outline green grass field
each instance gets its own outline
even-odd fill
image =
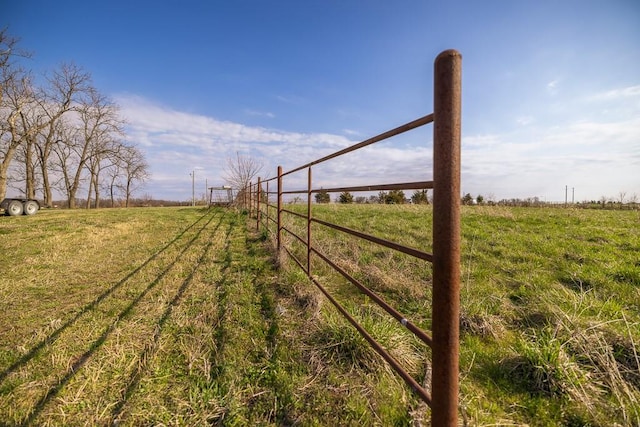
[[[0,270],[4,276],[0,285],[0,425],[151,425],[423,425],[429,412],[284,255],[277,260],[265,232],[255,233],[255,221],[230,211],[189,208],[142,208],[86,211],[42,211],[32,217],[0,217]],[[640,425],[640,212],[487,207],[476,206],[463,209],[460,421],[472,425]],[[426,330],[430,325],[430,269],[429,265],[314,226],[313,234],[316,245]],[[313,206],[316,216],[425,250],[430,251],[431,208],[427,206],[359,205]],[[427,372],[429,350],[315,258],[314,274],[421,383]],[[288,227],[305,234],[305,225],[291,218]],[[290,236],[286,240],[296,254],[303,252]]]

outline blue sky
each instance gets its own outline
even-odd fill
[[[500,198],[537,197],[550,201],[564,200],[565,185],[575,189],[576,201],[640,193],[640,4],[637,0],[565,1],[302,1],[91,1],[0,0],[0,22],[35,56],[24,64],[38,73],[71,61],[91,72],[95,85],[118,103],[128,124],[128,138],[144,149],[153,175],[142,191],[158,199],[188,200],[191,196],[191,171],[196,170],[196,188],[222,184],[226,159],[239,152],[263,161],[262,176],[273,176],[278,163],[288,169],[432,112],[433,61],[440,51],[453,47],[463,54],[463,192]],[[431,178],[431,126],[319,168],[316,182],[325,186],[422,180]]]

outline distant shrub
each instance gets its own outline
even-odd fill
[[[349,204],[353,203],[353,195],[347,191],[341,193],[338,200],[339,202],[340,203],[345,204]]]
[[[429,204],[428,195],[428,191],[426,190],[416,190],[411,197],[411,200],[413,204]]]
[[[329,193],[325,190],[321,188],[320,192],[316,193],[315,197],[315,201],[318,203],[330,203],[330,197]]]

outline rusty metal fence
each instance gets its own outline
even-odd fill
[[[438,55],[434,64],[434,109],[432,113],[374,137],[286,172],[279,166],[275,177],[249,184],[247,201],[250,215],[255,218],[257,229],[263,227],[272,233],[278,253],[286,252],[326,297],[376,351],[431,409],[431,420],[433,426],[454,426],[458,424],[458,405],[460,250],[460,150],[461,128],[461,56],[456,50],[447,50]],[[432,325],[431,336],[342,268],[327,254],[314,245],[312,237],[314,223],[414,257],[432,264]],[[433,234],[432,253],[409,247],[314,217],[313,212],[312,195],[322,192],[333,193],[433,189]],[[312,169],[316,165],[420,127],[433,122],[433,180],[411,182],[332,188],[313,188]],[[313,274],[313,258],[321,259],[432,349],[432,372],[430,392],[419,384],[383,346],[378,343],[349,313]],[[288,175],[307,169],[307,188],[299,191],[283,191],[283,181]],[[306,195],[306,214],[284,208],[283,195]],[[284,226],[283,215],[289,215],[306,221],[306,237]],[[289,235],[306,249],[306,259],[301,260],[283,242],[283,232]],[[275,205],[270,202],[269,195],[275,195],[278,201]]]

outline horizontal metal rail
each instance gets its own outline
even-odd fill
[[[299,241],[304,245],[306,246],[307,244],[307,242],[295,233],[285,227],[282,227],[281,230],[285,231],[291,235]]]
[[[382,308],[404,326],[418,337],[422,341],[426,344],[431,347],[432,343],[432,338],[421,329],[392,307],[378,295],[348,273],[325,255],[316,249],[312,247],[312,251],[350,282],[377,303]]]
[[[431,397],[427,390],[417,383],[415,379],[405,371],[392,355],[385,350],[351,315],[319,282],[318,280],[310,275],[308,277],[316,286],[338,310],[358,331],[361,335],[371,346],[396,372],[428,405],[431,405]]]
[[[301,218],[306,220],[307,218],[307,216],[305,215],[299,214],[301,213],[295,212],[284,208],[280,210],[283,212],[285,212]]]
[[[373,191],[396,190],[408,190],[433,189],[433,181],[423,181],[421,182],[402,183],[394,184],[383,184],[377,185],[344,187],[332,188],[324,188],[312,190],[312,193],[326,192],[330,193],[339,192],[360,192]]]
[[[269,216],[267,216],[268,221],[276,225],[277,225],[277,219],[275,218],[273,218]]]
[[[410,190],[433,189],[433,181],[421,181],[419,182],[389,184],[369,185],[345,187],[329,188],[312,189],[310,193],[315,193],[326,192],[330,193],[341,192],[360,192],[373,191],[396,190]],[[299,194],[308,193],[308,190],[295,190],[283,191],[282,194]]]
[[[284,249],[287,253],[296,263],[302,270],[306,272],[306,268],[298,258],[293,254],[291,250],[285,246],[283,246]]]
[[[415,257],[421,259],[431,262],[433,261],[433,255],[422,251],[401,245],[400,244],[370,235],[351,229],[324,221],[316,218],[312,218],[311,221],[337,230],[386,247]]]
[[[334,153],[313,161],[282,174],[282,176],[288,175],[307,168],[348,153],[403,133],[430,123],[434,121],[434,114],[432,113],[398,127],[373,137]]]

